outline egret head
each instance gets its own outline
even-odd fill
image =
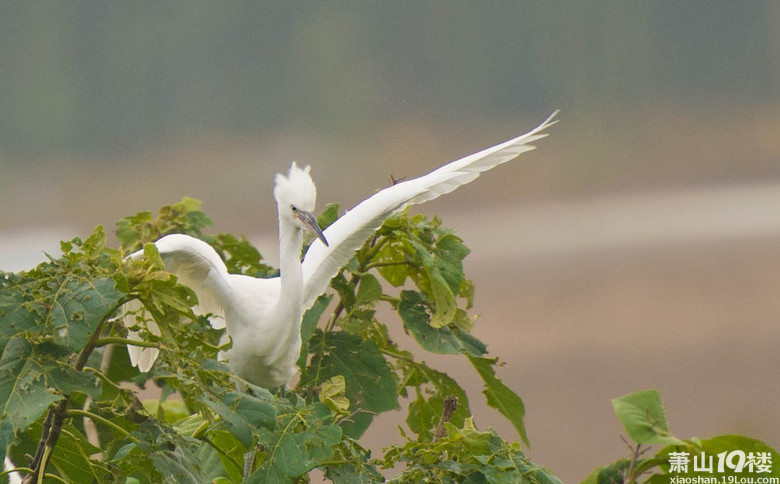
[[[322,231],[316,222],[316,218],[313,213],[316,201],[316,190],[313,180],[309,174],[310,166],[300,169],[294,161],[287,175],[277,174],[275,178],[274,196],[278,206],[279,217],[285,219],[289,222],[311,232],[327,246],[327,241]]]

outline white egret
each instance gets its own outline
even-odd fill
[[[213,248],[201,240],[185,235],[168,235],[155,242],[167,270],[176,274],[181,282],[196,291],[201,312],[220,316],[224,321],[212,321],[213,326],[225,324],[227,333],[232,339],[232,348],[226,352],[229,368],[239,376],[253,383],[269,388],[285,385],[295,373],[301,345],[300,327],[303,313],[328,286],[330,281],[363,243],[390,216],[409,205],[422,203],[436,198],[474,180],[479,174],[534,148],[530,143],[548,135],[540,132],[553,124],[556,111],[535,129],[523,135],[448,164],[424,176],[395,184],[376,193],[346,213],[322,233],[312,213],[315,207],[316,188],[309,174],[310,167],[300,168],[293,162],[287,175],[276,174],[274,193],[278,209],[280,278],[262,279],[228,273],[225,265]],[[128,346],[132,363],[142,371],[149,371],[157,356],[158,349]],[[302,230],[311,231],[317,237],[301,262]],[[137,258],[144,256],[141,251],[130,256]],[[158,332],[157,328],[150,323],[149,331]]]

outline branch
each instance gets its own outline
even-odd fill
[[[25,479],[25,483],[31,482],[42,483],[46,467],[53,450],[56,445],[67,415],[67,411],[70,399],[70,394],[65,394],[63,399],[54,407],[50,409],[44,422],[41,438],[35,455],[30,465],[33,473]],[[86,345],[82,349],[74,365],[75,371],[83,371],[89,357],[96,347],[102,329],[109,317],[131,299],[124,296],[118,300],[109,311],[104,314]]]

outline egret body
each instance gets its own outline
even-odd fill
[[[534,148],[530,143],[545,136],[541,131],[553,124],[555,112],[538,127],[526,134],[448,164],[424,176],[392,185],[374,194],[346,213],[323,232],[318,226],[313,214],[317,191],[306,167],[302,169],[293,162],[287,175],[276,174],[274,192],[278,212],[280,272],[279,278],[263,279],[229,273],[214,249],[201,240],[182,234],[168,235],[155,242],[167,270],[176,274],[181,282],[194,290],[198,297],[200,311],[218,316],[211,324],[216,327],[225,324],[227,333],[232,339],[232,348],[225,353],[231,371],[250,382],[269,388],[285,385],[295,373],[301,346],[300,327],[303,313],[328,286],[330,281],[363,243],[390,216],[407,206],[431,200],[475,179],[479,174]],[[131,362],[142,371],[149,371],[157,356],[158,349],[128,346]],[[304,261],[300,259],[303,230],[311,231],[317,238],[309,248]],[[149,331],[158,331],[157,327],[150,321]],[[144,254],[137,251],[129,257],[138,258]]]

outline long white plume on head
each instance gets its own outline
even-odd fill
[[[278,204],[283,205],[288,205],[293,204],[302,210],[313,211],[316,203],[316,187],[309,173],[311,168],[308,165],[303,168],[299,168],[296,162],[292,162],[287,175],[277,174],[274,179],[274,196]]]

